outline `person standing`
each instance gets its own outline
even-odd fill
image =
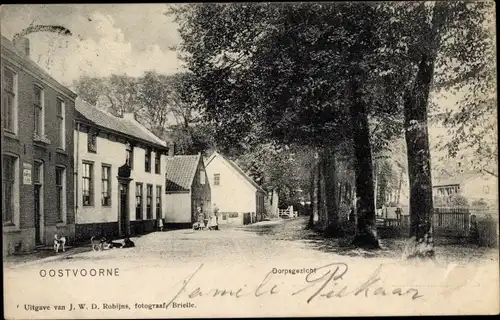
[[[204,214],[201,207],[199,206],[197,207],[198,225],[198,229],[200,230],[204,229],[206,225],[205,223]]]
[[[213,226],[214,230],[219,230],[218,223],[218,211],[219,211],[218,207],[214,204],[214,207],[213,212],[214,210],[213,218],[214,222],[213,220]]]

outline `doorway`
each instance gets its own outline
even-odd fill
[[[119,183],[120,188],[118,189],[120,190],[119,195],[119,219],[120,223],[119,228],[119,232],[120,236],[128,236],[130,232],[129,231],[129,226],[128,203],[128,183]]]
[[[43,185],[44,177],[43,166],[43,162],[39,161],[35,161],[34,164],[33,181],[34,191],[34,211],[35,237],[35,245],[42,245],[44,241],[43,240],[43,232],[44,218],[43,216],[44,212],[43,208],[44,204],[43,199]]]
[[[42,244],[41,237],[41,185],[39,184],[35,184],[34,187],[34,199],[35,231],[35,244],[38,245]]]

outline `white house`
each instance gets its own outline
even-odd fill
[[[157,218],[165,215],[166,198],[165,193],[165,166],[168,150],[167,144],[145,128],[131,115],[126,115],[122,118],[116,117],[78,98],[75,107],[74,149],[75,183],[75,231],[77,240],[87,240],[93,235],[103,235],[110,237],[138,234],[151,231],[155,228]]]
[[[262,218],[265,209],[264,204],[266,192],[239,167],[231,160],[216,152],[215,152],[206,160],[206,168],[212,192],[212,198],[213,206],[219,208],[219,224],[227,223],[242,224],[252,223]]]
[[[165,167],[166,195],[166,218],[165,220],[167,228],[190,228],[193,222],[197,221],[197,208],[200,208],[206,219],[211,212],[211,190],[208,181],[202,154],[194,155],[173,155],[172,151],[167,158]]]
[[[467,199],[469,204],[477,200],[483,200],[491,205],[498,205],[498,177],[488,171],[483,170],[481,171],[472,171],[462,172],[458,174],[443,174],[438,178],[433,181],[433,196],[446,198],[455,194],[461,195]]]

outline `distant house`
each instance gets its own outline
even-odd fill
[[[212,189],[212,200],[214,204],[219,210],[220,217],[218,223],[225,224],[223,223],[245,224],[254,222],[262,217],[264,213],[264,207],[266,192],[254,181],[236,164],[219,153],[215,152],[207,159],[206,164],[207,171]]]
[[[482,199],[488,203],[495,204],[498,200],[498,177],[492,173],[482,170],[484,171],[469,171],[456,174],[443,174],[433,182],[433,197],[447,198],[454,195],[460,195],[467,199],[469,204],[476,200]]]
[[[174,155],[171,153],[166,160],[165,171],[166,209],[165,220],[167,228],[190,228],[197,219],[197,208],[200,207],[203,213],[208,216],[211,212],[211,189],[208,181],[202,154],[194,155]]]
[[[77,176],[75,184],[75,195],[76,239],[87,240],[92,236],[104,235],[110,237],[140,234],[154,230],[157,218],[164,217],[166,200],[165,193],[165,164],[169,148],[166,142],[157,137],[138,122],[132,114],[127,114],[122,118],[116,117],[78,98],[76,102],[74,143],[75,147],[74,159]]]

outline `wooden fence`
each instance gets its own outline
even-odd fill
[[[435,207],[432,220],[434,236],[440,237],[464,238],[469,236],[470,230],[470,212],[468,207]],[[381,218],[377,219],[377,227],[382,237],[395,237],[406,236],[409,234],[410,220],[410,215],[398,215],[398,218]]]
[[[451,237],[456,237],[460,238],[467,237],[470,231],[470,211],[468,207],[434,207],[433,222],[433,228],[435,236]]]

